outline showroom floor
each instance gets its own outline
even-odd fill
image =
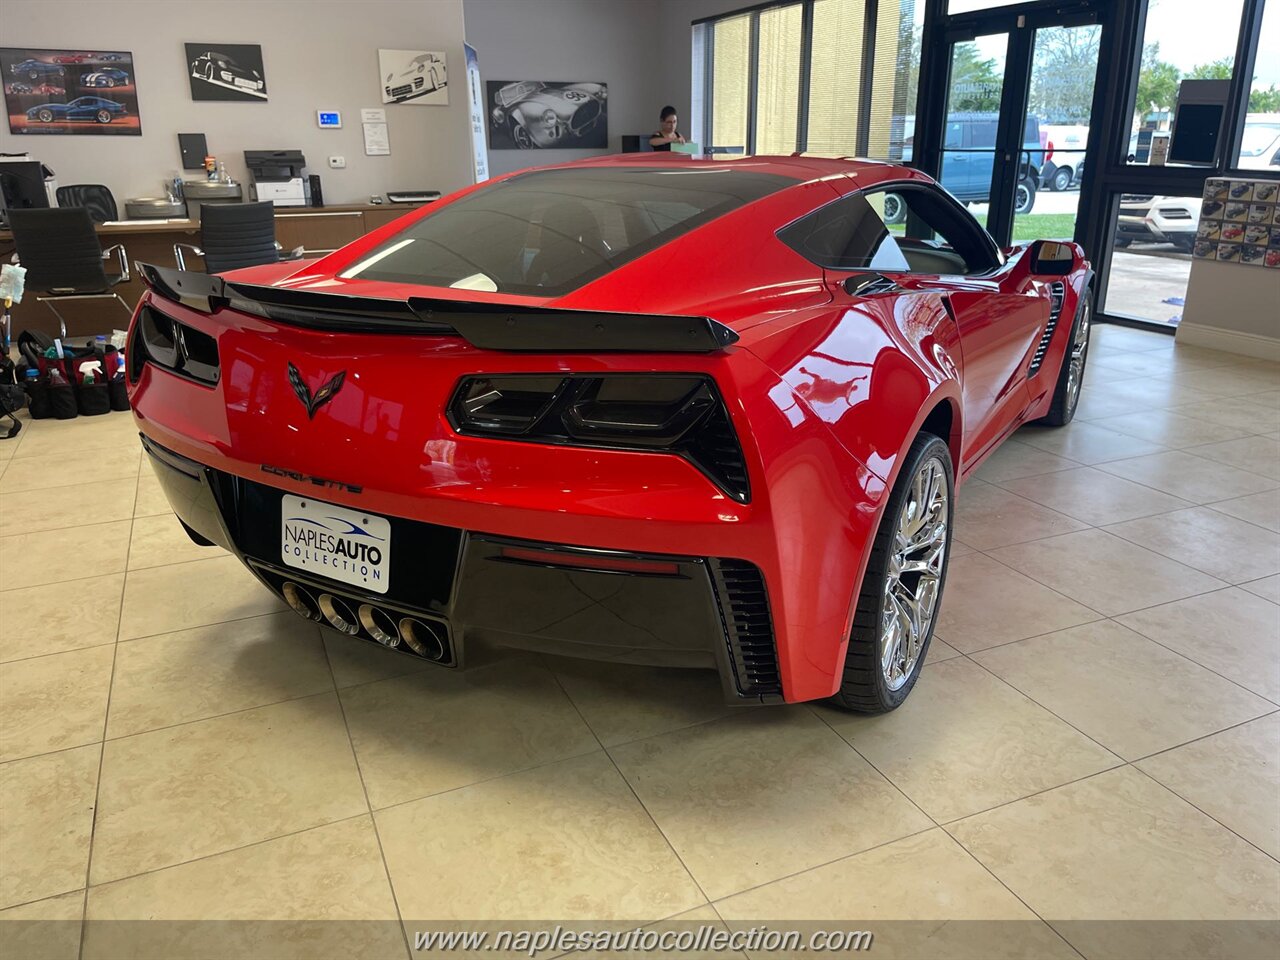
[[[1079,921],[1259,920],[1280,912],[1280,365],[1175,345],[1169,336],[1099,326],[1077,421],[1065,430],[1025,428],[962,490],[944,610],[920,685],[902,710],[872,719],[807,705],[752,710],[724,708],[714,676],[500,654],[458,675],[325,632],[287,612],[225,553],[191,546],[168,511],[126,415],[33,424],[0,448],[0,901],[0,919],[64,920],[43,928],[7,925],[49,956],[260,956],[272,936],[285,956],[408,956],[408,937],[438,921],[686,921],[787,927],[802,920],[877,933],[879,956],[1261,956],[1267,930],[1245,923],[1140,926]],[[99,920],[323,920],[384,920],[380,923],[225,928],[218,950],[207,947],[211,928],[93,923]]]

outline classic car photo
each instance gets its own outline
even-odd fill
[[[397,62],[397,65],[385,71],[383,85],[383,103],[398,103],[412,100],[429,95],[447,86],[447,72],[444,54],[439,52],[422,52],[412,56],[407,62],[390,55],[401,54],[401,51],[380,51],[380,63]]]
[[[552,83],[541,81],[487,81],[487,88],[491,105],[490,149],[527,149],[556,147],[603,148],[607,146],[607,85],[600,83]]]
[[[1093,272],[1077,244],[1041,240],[1002,251],[969,211],[921,171],[888,163],[792,156],[713,163],[675,154],[624,154],[507,174],[451,195],[319,259],[265,264],[214,276],[140,264],[147,288],[131,321],[127,373],[132,408],[150,466],[191,540],[227,549],[299,616],[446,668],[465,668],[470,645],[495,644],[557,655],[716,670],[726,702],[759,704],[827,699],[848,710],[877,713],[898,707],[917,683],[944,599],[957,497],[965,480],[1023,423],[1066,424],[1074,416],[1088,357]],[[891,233],[882,214],[890,192],[910,209],[906,228]]]
[[[79,79],[80,86],[89,88],[98,87],[104,87],[108,88],[127,85],[131,82],[129,74],[121,69],[108,67],[91,72],[82,74]]]
[[[247,97],[265,100],[267,96],[265,80],[261,68],[261,48],[253,47],[257,51],[257,63],[254,67],[229,54],[212,50],[207,50],[192,54],[193,45],[188,44],[192,95],[195,100],[226,100],[243,99]]]
[[[66,70],[64,66],[37,59],[27,59],[10,66],[10,72],[15,75],[22,76],[34,81],[49,77],[60,77],[66,75]]]
[[[95,59],[93,55],[88,53],[63,53],[51,57],[55,63],[72,64],[78,64]]]
[[[88,121],[104,124],[128,114],[126,107],[114,101],[98,97],[87,96],[78,98],[67,103],[45,103],[26,110],[27,121],[37,121],[41,123],[51,123],[63,121]]]

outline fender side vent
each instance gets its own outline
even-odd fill
[[[729,652],[739,693],[744,697],[780,696],[782,692],[772,621],[764,578],[756,566],[746,561],[712,558],[709,564],[725,629]]]
[[[1039,370],[1056,329],[1065,299],[1065,284],[1060,281],[1055,281],[1049,284],[1050,302],[1050,312],[1049,319],[1031,362],[1028,371],[1028,376],[1034,376]]]

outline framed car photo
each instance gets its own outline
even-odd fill
[[[526,80],[522,81],[486,81],[486,89],[489,118],[489,147],[496,150],[563,148],[576,149],[602,149],[607,147],[607,84],[591,82],[553,82]]]
[[[448,105],[448,79],[446,54],[442,51],[399,50],[379,49],[379,80],[383,103],[411,103],[421,105]]]
[[[24,48],[0,48],[0,71],[11,133],[15,135],[84,135],[141,136],[141,131],[132,53],[119,51],[59,50]]]
[[[267,90],[261,45],[247,44],[185,43],[188,77],[193,101],[246,102],[267,102]]]

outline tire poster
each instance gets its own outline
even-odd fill
[[[11,133],[15,135],[70,135],[141,136],[133,57],[130,52],[15,48],[0,48],[0,72]]]

